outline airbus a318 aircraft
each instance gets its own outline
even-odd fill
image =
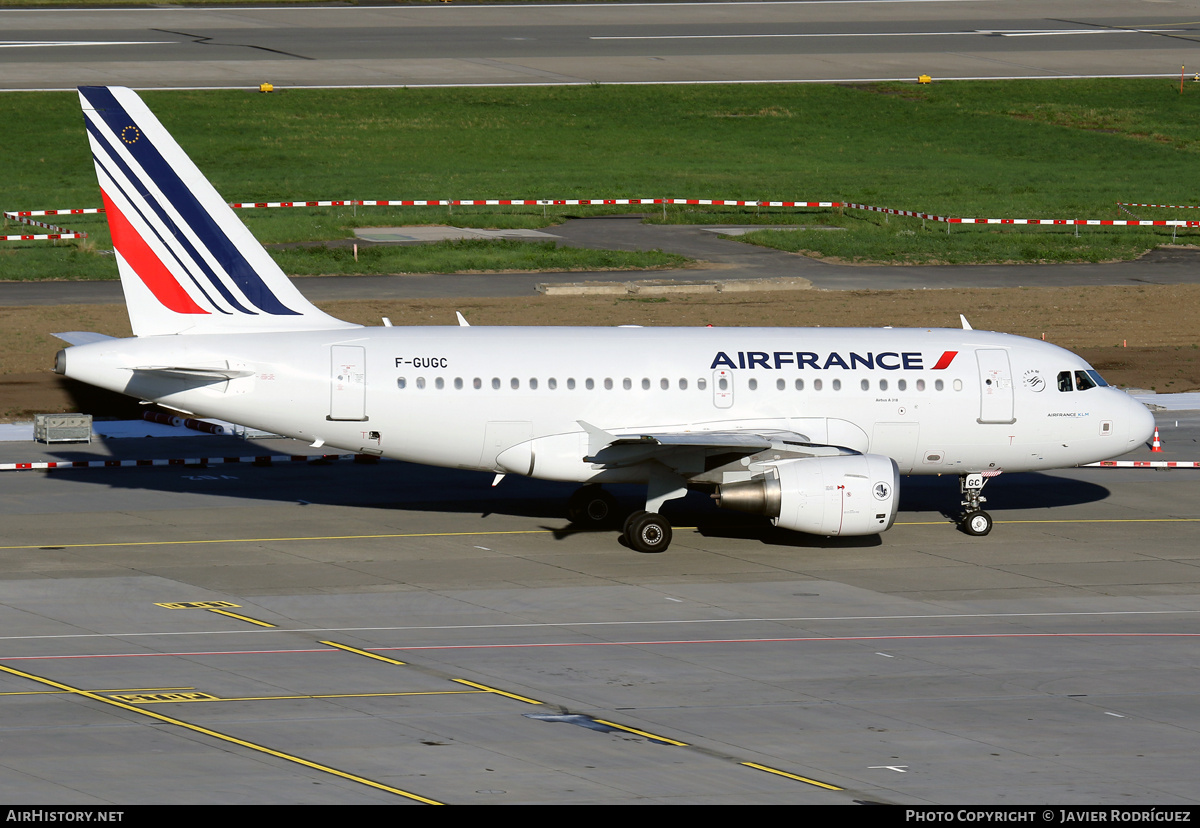
[[[426,464],[584,483],[571,500],[568,513],[578,523],[602,523],[615,516],[616,503],[603,483],[646,483],[646,507],[629,516],[622,532],[630,548],[661,552],[671,541],[671,525],[659,513],[664,503],[695,489],[709,491],[722,508],[765,515],[778,527],[825,536],[882,534],[896,519],[900,474],[954,474],[961,480],[964,532],[984,536],[993,521],[980,507],[984,483],[997,473],[1060,468],[1114,457],[1149,439],[1154,425],[1148,409],[1106,382],[1078,356],[1051,344],[999,333],[954,329],[470,327],[362,327],[326,315],[303,297],[135,93],[120,87],[80,87],[79,93],[134,336],[123,340],[81,331],[59,335],[74,346],[58,353],[57,373],[147,401],[332,447]]]

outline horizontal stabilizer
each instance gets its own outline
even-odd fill
[[[84,345],[102,341],[116,339],[114,337],[99,333],[93,332],[74,331],[70,332],[52,333],[51,335],[64,341],[71,345]]]
[[[172,377],[203,378],[217,380],[225,380],[254,375],[255,371],[244,369],[231,369],[223,367],[169,366],[146,366],[133,368],[134,373]]]

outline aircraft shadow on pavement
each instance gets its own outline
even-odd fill
[[[389,461],[366,463],[315,461],[258,467],[248,463],[67,470],[50,472],[111,488],[276,502],[481,516],[496,514],[534,519],[559,540],[583,532],[619,533],[620,521],[605,527],[581,527],[567,522],[567,500],[577,485],[510,476],[492,487],[493,474]],[[776,529],[766,518],[721,510],[703,492],[691,492],[687,497],[664,505],[663,514],[676,526],[695,526],[703,536],[752,539],[768,545],[819,548],[856,548],[880,545],[880,536],[831,538]],[[999,476],[988,483],[986,508],[992,512],[1071,506],[1103,500],[1111,494],[1105,486],[1050,473],[1030,472]],[[940,514],[952,523],[961,509],[957,476],[907,477],[901,481],[899,517],[920,512]],[[644,488],[633,484],[606,487],[618,500],[622,516],[644,507]],[[58,461],[97,460],[96,454],[61,450],[54,452]]]

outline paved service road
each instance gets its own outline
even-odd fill
[[[710,263],[716,267],[661,271],[462,274],[422,274],[391,276],[296,277],[295,284],[314,303],[342,299],[392,299],[517,296],[532,296],[540,283],[607,282],[644,279],[678,281],[782,279],[805,279],[818,289],[834,290],[930,289],[964,287],[1079,286],[1195,283],[1200,280],[1200,251],[1177,249],[1157,250],[1137,261],[1103,264],[947,266],[853,266],[833,264],[719,237],[712,226],[648,225],[628,216],[576,219],[545,230],[565,245],[617,250],[662,249]],[[0,306],[71,304],[114,304],[124,302],[118,281],[104,282],[0,282]]]
[[[222,8],[0,10],[0,86],[9,89],[67,89],[84,84],[117,84],[143,88],[256,86],[266,80],[282,86],[433,85],[583,83],[818,81],[967,77],[1171,76],[1183,65],[1200,64],[1200,3],[1189,0],[1113,3],[1067,0],[1041,5],[1018,0],[878,3],[867,0],[801,2],[734,2],[643,4],[293,8],[242,9]]]

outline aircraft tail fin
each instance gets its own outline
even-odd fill
[[[135,336],[313,330],[359,327],[324,314],[300,293],[136,93],[124,87],[79,87],[79,94],[132,327]]]

